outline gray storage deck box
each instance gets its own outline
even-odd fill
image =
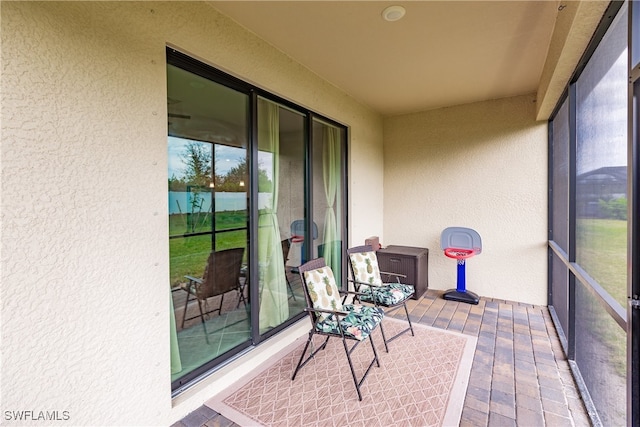
[[[390,272],[406,275],[406,279],[401,279],[402,283],[414,285],[416,291],[413,299],[418,299],[425,293],[428,288],[428,248],[389,245],[391,246],[378,250],[377,255],[380,270]]]

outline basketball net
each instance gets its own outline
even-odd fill
[[[452,258],[457,259],[459,265],[463,264],[465,263],[465,259],[471,257],[475,255],[475,250],[471,249],[450,248],[444,249],[444,254],[448,257]]]

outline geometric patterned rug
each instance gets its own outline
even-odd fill
[[[389,354],[385,350],[379,328],[372,334],[381,365],[373,367],[361,387],[363,400],[359,402],[341,339],[330,338],[325,350],[320,352],[299,371],[294,382],[291,378],[308,336],[304,336],[262,365],[255,368],[236,383],[204,404],[241,426],[393,426],[454,426],[459,424],[477,339],[473,337],[413,323],[415,336],[406,333],[389,343]],[[373,355],[368,340],[358,346],[352,354],[356,375],[360,379]],[[406,326],[406,321],[385,317],[383,321],[386,336],[391,336]],[[324,337],[314,336],[315,349]]]

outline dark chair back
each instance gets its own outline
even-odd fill
[[[198,288],[197,297],[201,300],[225,293],[238,288],[244,252],[244,248],[234,248],[230,249],[212,252],[209,256],[203,277],[203,285]]]

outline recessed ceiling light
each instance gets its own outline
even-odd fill
[[[385,20],[390,22],[399,20],[405,15],[406,11],[404,7],[396,5],[390,6],[384,9],[382,13],[382,16]]]

